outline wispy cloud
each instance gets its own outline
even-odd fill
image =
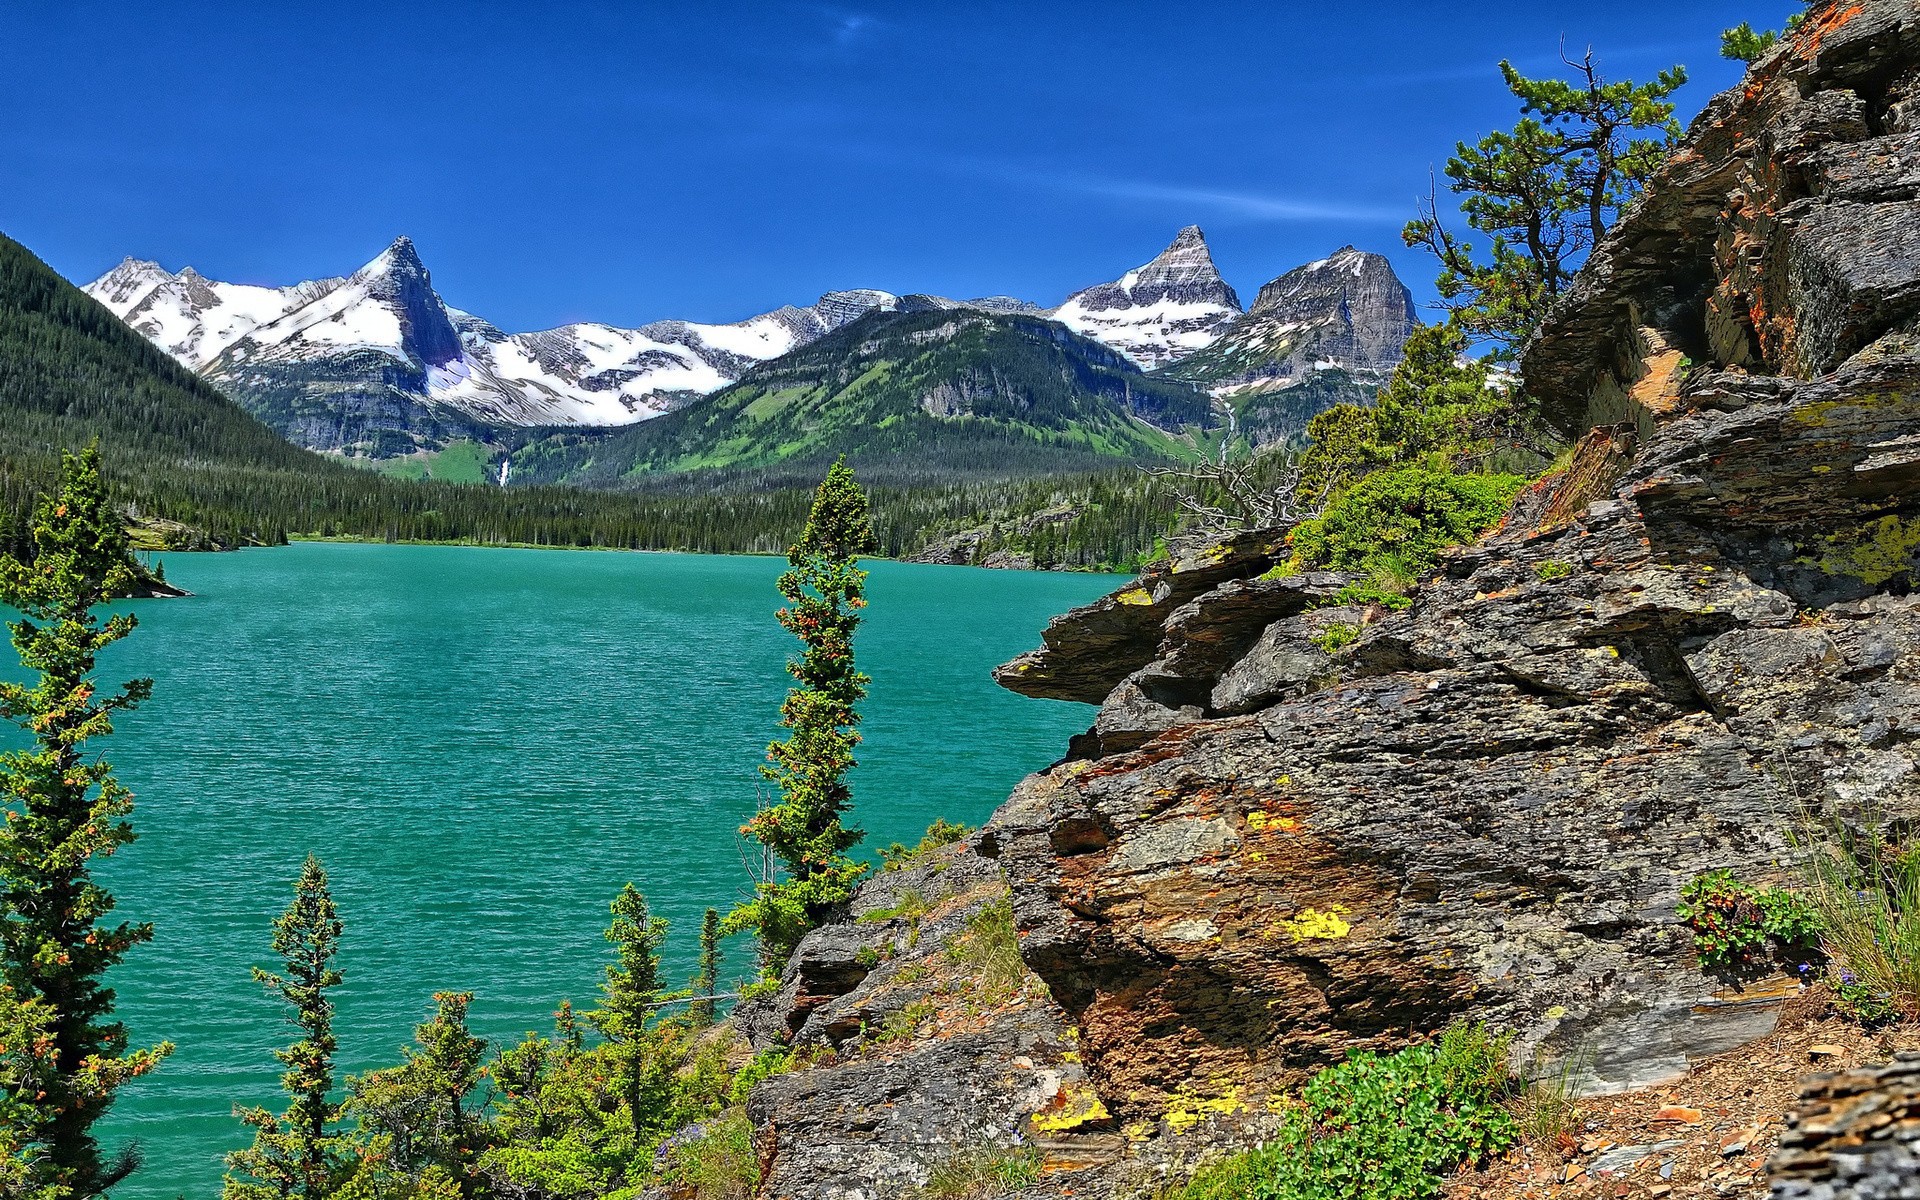
[[[990,179],[1027,188],[1037,188],[1131,204],[1173,209],[1184,218],[1208,215],[1254,222],[1350,222],[1403,224],[1407,207],[1355,202],[1340,198],[1274,194],[1208,186],[1037,169],[1027,165],[972,158],[951,158],[928,164],[961,175]]]
[[[861,40],[878,26],[879,22],[871,16],[857,13],[835,14],[836,23],[833,29],[833,36],[836,43],[842,46],[849,46]]]
[[[1060,177],[1049,182],[1065,190],[1118,199],[1180,206],[1261,221],[1288,222],[1376,222],[1400,224],[1405,220],[1405,209],[1335,200],[1299,198],[1140,181]]]

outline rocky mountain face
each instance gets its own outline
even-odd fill
[[[1207,384],[1218,394],[1281,389],[1295,385],[1314,371],[1335,368],[1383,374],[1393,369],[1417,320],[1411,294],[1384,257],[1347,246],[1328,257],[1290,271],[1263,286],[1251,308],[1210,345],[1186,357],[1167,370],[1168,376]]]
[[[1566,1062],[1589,1093],[1655,1085],[1768,1034],[1803,984],[1790,965],[1706,971],[1674,910],[1689,879],[1720,867],[1757,884],[1792,883],[1798,818],[1912,822],[1920,740],[1920,244],[1920,12],[1907,0],[1816,5],[1796,32],[1705,111],[1527,350],[1523,383],[1577,448],[1571,465],[1525,492],[1504,525],[1421,584],[1404,612],[1340,606],[1341,575],[1267,576],[1287,554],[1281,529],[1193,549],[1149,576],[1050,624],[1042,646],[997,673],[1015,692],[1100,706],[1061,762],[1028,778],[949,867],[976,898],[1004,879],[1023,962],[1044,986],[968,1019],[929,1007],[909,1038],[876,1041],[856,1014],[884,1015],[924,973],[904,936],[880,952],[871,922],[829,926],[804,941],[778,997],[741,1016],[756,1039],[833,1047],[831,1064],[767,1085],[750,1104],[777,1196],[893,1196],[926,1179],[947,1148],[979,1141],[1035,1146],[1049,1170],[1036,1194],[1145,1195],[1209,1147],[1257,1140],[1270,1125],[1268,1100],[1356,1048],[1389,1049],[1465,1016],[1514,1032],[1516,1061]],[[1912,1159],[1912,1065],[1816,1088],[1776,1167],[1785,1195],[1896,1195]],[[855,904],[885,911],[884,877]]]
[[[869,311],[895,309],[902,299],[879,291],[833,292],[807,308],[787,307],[729,326],[665,320],[632,330],[587,322],[534,333],[508,334],[482,319],[444,304],[410,240],[402,238],[353,275],[274,289],[212,282],[187,269],[176,276],[149,262],[127,261],[84,289],[184,364],[201,372],[290,439],[309,448],[387,456],[465,436],[488,440],[499,430],[527,426],[612,426],[647,419],[726,385],[750,368],[833,331]]]
[[[1386,258],[1347,246],[1328,257],[1295,269],[1265,284],[1248,313],[1226,326],[1214,342],[1162,368],[1161,375],[1203,386],[1230,405],[1250,439],[1257,445],[1301,436],[1308,420],[1338,402],[1368,402],[1401,359],[1403,347],[1417,320],[1411,295]]]
[[[1048,314],[1072,330],[1109,344],[1146,370],[1168,363],[1211,344],[1242,311],[1238,296],[1217,271],[1201,230],[1196,225],[1183,228],[1172,243],[1154,259],[1114,280],[1075,293]]]

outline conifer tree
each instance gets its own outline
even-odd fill
[[[697,972],[692,984],[696,996],[706,998],[694,1001],[692,1012],[696,1020],[703,1024],[712,1023],[716,1010],[713,996],[718,992],[720,968],[722,959],[720,914],[717,909],[709,908],[704,915],[700,940],[700,951]]]
[[[625,1108],[630,1127],[636,1137],[645,1134],[659,1118],[670,1087],[673,1062],[658,1039],[649,1037],[649,1024],[660,996],[659,953],[669,931],[666,919],[652,916],[644,896],[629,882],[610,905],[613,919],[604,937],[616,947],[616,961],[605,968],[601,1005],[588,1016],[606,1041],[614,1064],[614,1090]]]
[[[1448,230],[1432,196],[1402,234],[1407,245],[1426,249],[1440,261],[1439,292],[1454,321],[1472,337],[1488,339],[1504,357],[1517,352],[1622,207],[1641,188],[1681,133],[1669,96],[1686,82],[1685,68],[1675,65],[1648,84],[1605,80],[1590,50],[1581,60],[1565,60],[1577,73],[1574,81],[1529,79],[1504,60],[1499,66],[1509,90],[1521,104],[1522,119],[1509,131],[1493,132],[1474,144],[1460,142],[1444,170],[1470,227],[1491,238],[1486,257]]]
[[[28,1166],[33,1186],[80,1199],[100,1195],[138,1166],[132,1147],[105,1160],[92,1131],[124,1082],[151,1071],[173,1049],[169,1043],[129,1053],[126,1027],[112,1017],[114,995],[104,977],[133,947],[152,938],[150,924],[106,924],[115,898],[93,879],[92,862],[132,843],[132,798],[103,759],[87,757],[88,743],[111,733],[113,717],[149,698],[152,682],[141,678],[103,695],[93,677],[97,655],[136,627],[130,613],[101,618],[96,609],[128,588],[137,576],[119,514],[108,501],[96,447],[63,458],[59,490],[40,504],[31,525],[32,562],[0,557],[0,602],[24,614],[10,625],[13,645],[36,683],[0,682],[0,714],[31,734],[32,746],[0,755],[0,801],[7,814],[0,836],[0,970],[16,1025],[25,1012],[45,1040],[34,1090],[17,1089],[0,1108],[1,1137]]]
[[[788,552],[789,567],[776,584],[787,605],[778,612],[779,623],[802,641],[802,655],[787,665],[796,682],[781,707],[781,722],[789,736],[770,745],[764,775],[779,786],[780,801],[761,810],[741,830],[771,850],[786,876],[760,882],[754,898],[734,910],[722,927],[728,933],[751,928],[759,933],[764,969],[777,974],[802,936],[847,902],[865,869],[845,854],[864,834],[842,823],[852,798],[846,775],[854,767],[860,704],[870,679],[855,667],[852,641],[864,605],[865,572],[856,561],[873,547],[868,498],[843,459],[834,464],[817,490],[802,537]]]
[[[616,961],[605,968],[601,1006],[590,1015],[596,1028],[612,1042],[634,1041],[643,1033],[659,995],[659,951],[668,933],[668,921],[651,915],[644,895],[629,882],[609,905],[613,920],[603,936],[616,948]]]
[[[293,1021],[305,1036],[275,1056],[287,1067],[281,1082],[291,1101],[284,1115],[276,1116],[263,1108],[236,1110],[237,1117],[257,1131],[252,1148],[227,1155],[226,1200],[321,1200],[330,1195],[344,1168],[345,1138],[334,1128],[344,1106],[329,1100],[334,1086],[334,1055],[338,1045],[332,1031],[333,1005],[328,993],[342,982],[342,975],[332,966],[343,928],[330,894],[326,870],[314,855],[306,857],[292,903],[274,924],[272,947],[283,958],[285,975],[254,968],[253,978],[293,1008]]]
[[[1780,31],[1772,30],[1756,31],[1749,22],[1742,21],[1738,26],[1722,31],[1721,57],[1750,64],[1762,57],[1778,43],[1782,35]],[[1806,12],[1792,14],[1785,25],[1788,33],[1796,31],[1806,18]]]
[[[471,1033],[466,1019],[473,995],[469,992],[435,992],[436,1015],[416,1028],[416,1048],[405,1049],[403,1065],[349,1079],[349,1107],[372,1144],[373,1171],[397,1176],[421,1194],[437,1194],[448,1184],[467,1200],[483,1193],[477,1162],[487,1147],[489,1134],[483,1100],[472,1100],[485,1075],[486,1042]]]

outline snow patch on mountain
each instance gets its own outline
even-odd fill
[[[661,414],[691,397],[724,388],[753,365],[787,353],[875,309],[895,310],[900,298],[878,290],[831,291],[810,307],[787,307],[728,325],[665,320],[631,330],[590,322],[513,335],[441,301],[409,238],[401,238],[349,277],[271,288],[208,281],[189,268],[176,275],[154,263],[129,258],[84,290],[184,364],[217,380],[245,377],[255,384],[273,374],[315,378],[316,395],[357,378],[368,388],[395,386],[411,399],[449,407],[489,425],[621,425]]]
[[[1210,346],[1242,312],[1237,293],[1221,278],[1199,227],[1189,225],[1159,256],[1115,280],[1079,291],[1048,314],[1076,332],[1106,343],[1146,370],[1165,365]]]

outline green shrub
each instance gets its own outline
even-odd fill
[[[1547,560],[1536,564],[1534,569],[1537,577],[1543,581],[1551,581],[1566,577],[1572,573],[1573,569],[1572,564],[1561,560]]]
[[[1696,877],[1681,889],[1681,902],[1675,912],[1693,931],[1696,950],[1703,966],[1712,969],[1731,969],[1757,962],[1774,952],[1819,954],[1823,921],[1819,909],[1804,896],[1784,889],[1761,889],[1735,879],[1729,870],[1715,870]]]
[[[924,894],[916,888],[907,888],[902,892],[894,905],[888,908],[874,910],[861,914],[858,919],[862,922],[875,923],[896,919],[904,919],[913,925],[930,910],[931,906]]]
[[[1411,606],[1412,600],[1408,593],[1418,581],[1415,577],[1395,572],[1392,564],[1387,564],[1367,579],[1346,585],[1335,594],[1331,604],[1345,606],[1377,605],[1390,610],[1401,610]]]
[[[1331,622],[1312,635],[1309,640],[1324,652],[1330,655],[1334,654],[1357,639],[1361,631],[1361,627],[1355,624],[1340,622]]]
[[[1449,1029],[1436,1044],[1412,1047],[1389,1056],[1357,1051],[1344,1063],[1321,1072],[1310,1081],[1273,1142],[1263,1148],[1211,1164],[1174,1195],[1177,1200],[1427,1200],[1438,1195],[1446,1176],[1462,1165],[1476,1163],[1513,1145],[1517,1134],[1515,1118],[1501,1102],[1509,1090],[1505,1038],[1491,1036],[1483,1027],[1461,1025]]]
[[[1339,495],[1320,516],[1297,525],[1290,537],[1297,568],[1324,567],[1417,576],[1434,565],[1441,550],[1473,541],[1499,521],[1527,481],[1521,476],[1490,474],[1456,475],[1428,461],[1373,472]]]
[[[728,1088],[727,1101],[734,1106],[743,1105],[756,1085],[765,1080],[792,1070],[798,1065],[793,1051],[788,1049],[769,1049],[761,1052],[735,1073]]]
[[[925,1200],[983,1200],[1027,1187],[1038,1179],[1042,1160],[1039,1151],[1032,1147],[981,1147],[970,1149],[957,1149],[934,1166],[926,1183],[916,1191]]]
[[[878,850],[885,871],[901,870],[939,849],[959,841],[973,831],[970,827],[941,818],[935,820],[927,829],[919,843],[910,848],[897,841]]]

